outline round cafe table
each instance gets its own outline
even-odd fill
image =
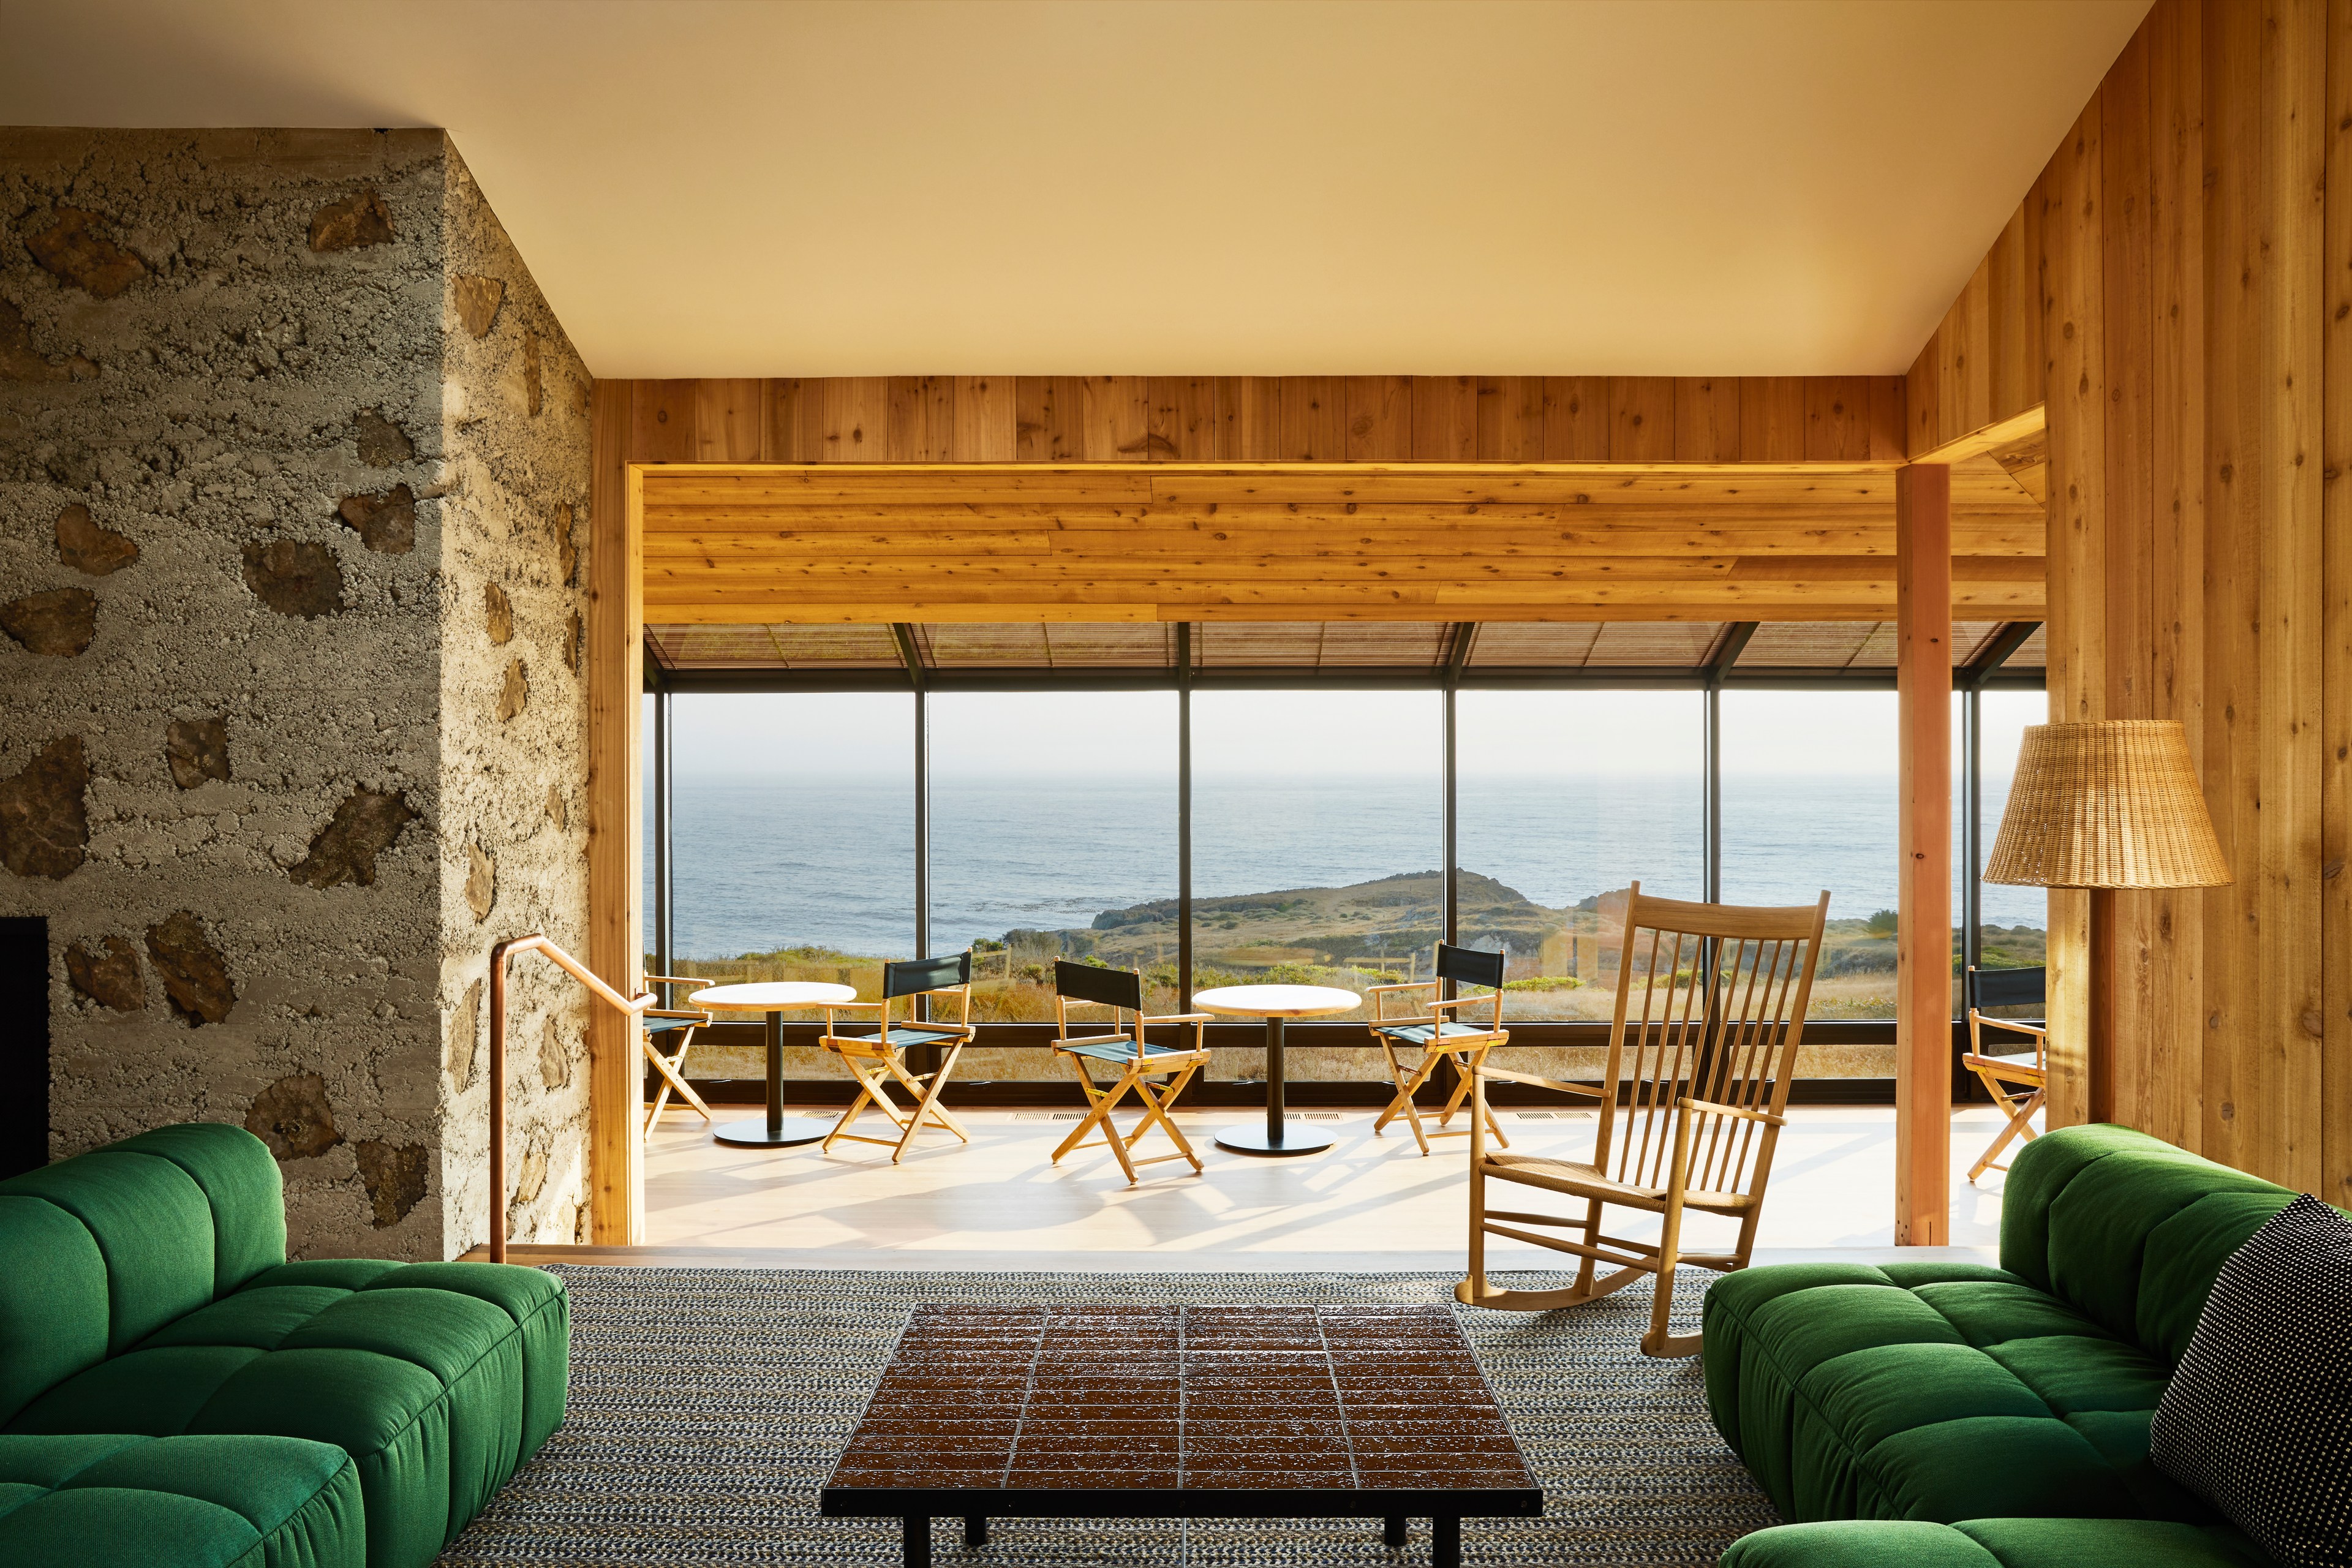
[[[818,1117],[782,1117],[781,1099],[782,1060],[781,1014],[786,1011],[855,1001],[856,988],[845,984],[807,982],[771,982],[719,985],[696,991],[688,997],[688,1005],[713,1011],[759,1012],[766,1015],[765,1110],[763,1118],[740,1121],[715,1127],[713,1136],[719,1142],[734,1146],[778,1148],[797,1146],[823,1140],[832,1129],[833,1120]]]
[[[1220,1133],[1215,1141],[1220,1147],[1239,1153],[1265,1156],[1288,1156],[1316,1153],[1331,1146],[1333,1139],[1286,1130],[1285,1117],[1284,1028],[1286,1019],[1347,1012],[1360,1005],[1359,994],[1340,988],[1301,985],[1261,984],[1215,988],[1194,994],[1193,1008],[1220,1015],[1264,1016],[1266,1029],[1265,1116],[1265,1131],[1239,1127]]]

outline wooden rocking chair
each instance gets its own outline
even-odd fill
[[[1138,1165],[1181,1159],[1189,1162],[1195,1175],[1202,1173],[1202,1162],[1170,1116],[1175,1099],[1210,1058],[1202,1031],[1210,1014],[1144,1016],[1141,977],[1134,972],[1057,960],[1055,970],[1057,1035],[1053,1049],[1072,1064],[1090,1104],[1089,1112],[1051,1153],[1052,1163],[1085,1143],[1088,1134],[1099,1129],[1131,1186],[1138,1183]],[[1145,1027],[1152,1024],[1192,1026],[1191,1047],[1152,1050],[1146,1043]],[[1080,1026],[1111,1031],[1072,1037],[1067,1012],[1071,1004],[1108,1005],[1113,1011],[1108,1025],[1082,1021]],[[1176,1146],[1176,1152],[1139,1159],[1131,1152],[1156,1123]],[[1131,1132],[1122,1135],[1111,1115],[1122,1099],[1132,1092],[1144,1113]],[[1091,1058],[1118,1068],[1121,1076],[1107,1089],[1097,1086],[1086,1063]],[[1151,1079],[1168,1080],[1155,1092]]]
[[[685,1079],[685,1061],[698,1029],[712,1023],[712,1016],[703,1009],[648,1008],[640,1017],[641,1049],[661,1081],[646,1113],[641,1136],[649,1137],[673,1090],[700,1113],[707,1123],[715,1120],[709,1107]],[[647,974],[643,977],[646,984],[701,986],[711,983],[691,977]]]
[[[1391,1121],[1404,1117],[1423,1156],[1429,1154],[1431,1137],[1466,1136],[1469,1129],[1451,1129],[1449,1123],[1469,1093],[1473,1073],[1493,1047],[1507,1043],[1509,1034],[1501,1026],[1505,954],[1440,943],[1436,950],[1435,978],[1429,982],[1377,985],[1368,988],[1375,1014],[1368,1027],[1384,1052],[1395,1088],[1394,1097],[1372,1126],[1377,1136]],[[1437,1117],[1437,1131],[1426,1131],[1413,1097],[1442,1062],[1452,1061],[1458,1077]],[[1406,993],[1428,994],[1417,1016],[1391,1017],[1387,1012],[1390,997]],[[1487,995],[1444,998],[1438,993],[1445,980],[1489,989]],[[1507,1147],[1508,1139],[1486,1110],[1486,1126],[1498,1143]],[[1459,1016],[1475,1008],[1488,1011],[1487,1018],[1475,1020]],[[1408,1065],[1399,1051],[1419,1051],[1418,1059]]]
[[[825,1028],[818,1043],[839,1056],[860,1085],[859,1092],[822,1144],[827,1153],[837,1141],[863,1142],[893,1147],[892,1163],[902,1161],[917,1132],[927,1123],[942,1127],[968,1144],[971,1134],[939,1100],[963,1047],[973,1037],[970,998],[971,954],[969,951],[951,957],[886,963],[880,1001],[827,1004]],[[899,997],[922,998],[948,994],[958,996],[961,1009],[957,1022],[891,1022],[890,1005]],[[865,1136],[848,1131],[870,1104],[879,1110],[899,1131],[896,1138]],[[929,1073],[912,1073],[903,1053],[918,1046],[946,1046],[946,1055]],[[836,1015],[866,1009],[879,1013],[873,1030],[840,1028]],[[893,1079],[913,1097],[913,1103],[903,1107],[891,1098],[887,1087]]]
[[[1650,1328],[1640,1345],[1654,1358],[1697,1354],[1702,1337],[1668,1333],[1675,1268],[1685,1263],[1727,1272],[1748,1266],[1783,1114],[1829,903],[1826,890],[1814,907],[1745,908],[1645,898],[1635,882],[1627,894],[1613,1019],[1603,1079],[1598,1089],[1483,1066],[1474,1072],[1473,1104],[1482,1113],[1486,1081],[1524,1083],[1598,1100],[1598,1135],[1590,1162],[1494,1152],[1485,1148],[1483,1113],[1471,1118],[1469,1270],[1455,1293],[1463,1302],[1492,1309],[1540,1311],[1580,1304],[1614,1292],[1647,1273],[1656,1279]],[[1498,1289],[1486,1279],[1485,1237],[1494,1233],[1581,1258],[1574,1286],[1550,1290]],[[1737,1219],[1737,1247],[1726,1254],[1684,1254],[1680,1245],[1686,1210]],[[1490,1180],[1582,1200],[1582,1215],[1562,1215],[1488,1207]],[[1602,1211],[1610,1205],[1663,1216],[1657,1245],[1602,1234]],[[1580,1230],[1575,1240],[1523,1228],[1528,1225]],[[1596,1280],[1596,1263],[1614,1268]]]

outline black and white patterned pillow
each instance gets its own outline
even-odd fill
[[[2205,1499],[2287,1568],[2352,1564],[2352,1222],[2329,1205],[2304,1194],[2269,1219],[2224,1263],[2151,1425],[2151,1458],[2158,1469]]]

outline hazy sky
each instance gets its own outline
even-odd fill
[[[1438,693],[1426,691],[1196,692],[1193,698],[1194,762],[1199,773],[1437,775],[1442,710]],[[1465,691],[1459,702],[1461,767],[1512,774],[1648,773],[1696,771],[1701,763],[1701,696],[1695,691]],[[929,700],[934,779],[1052,773],[1057,758],[1082,752],[1087,774],[1173,775],[1176,699],[1171,692],[937,694]],[[902,694],[679,695],[672,754],[678,777],[902,775],[912,764],[912,698]],[[1727,769],[1771,774],[1893,773],[1896,700],[1893,692],[1732,691],[1724,694],[1722,721]],[[2041,692],[1990,692],[1985,699],[1987,773],[2006,775],[2022,727],[2046,717]]]

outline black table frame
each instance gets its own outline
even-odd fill
[[[1320,1152],[1333,1146],[1334,1139],[1309,1132],[1291,1133],[1286,1123],[1286,1079],[1284,1058],[1285,1016],[1271,1014],[1265,1017],[1265,1117],[1263,1133],[1249,1128],[1232,1128],[1218,1133],[1214,1141],[1219,1147],[1234,1152],[1262,1157],[1290,1157]]]
[[[1408,1519],[1425,1516],[1433,1521],[1431,1568],[1461,1568],[1461,1521],[1466,1517],[1538,1517],[1544,1510],[1539,1488],[1478,1489],[1414,1489],[1386,1490],[1318,1488],[1291,1490],[1103,1489],[827,1489],[821,1493],[820,1513],[826,1517],[897,1517],[901,1520],[903,1568],[932,1568],[932,1522],[935,1517],[962,1517],[967,1549],[987,1545],[990,1518],[1168,1518],[1382,1519],[1384,1545],[1397,1549],[1406,1544]],[[986,1514],[969,1511],[982,1500],[990,1506]]]
[[[817,1142],[828,1136],[835,1124],[835,1119],[803,1117],[784,1118],[782,1101],[782,1008],[765,1009],[765,1090],[763,1117],[729,1122],[713,1127],[714,1141],[730,1146],[758,1148],[789,1148]]]

